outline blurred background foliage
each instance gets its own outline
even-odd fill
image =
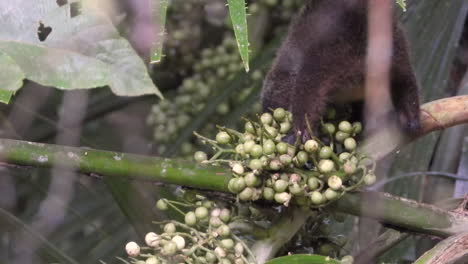
[[[162,62],[150,65],[150,76],[167,100],[160,100],[156,96],[118,97],[106,89],[87,91],[64,92],[27,81],[9,105],[0,105],[2,125],[1,137],[170,157],[189,158],[195,150],[201,147],[192,136],[194,129],[210,137],[217,123],[235,128],[241,116],[247,116],[259,110],[259,92],[269,65],[293,15],[298,11],[305,0],[248,0],[248,18],[251,55],[251,70],[246,74],[236,46],[225,0],[169,0]],[[114,256],[124,256],[123,247],[127,241],[140,239],[155,226],[150,222],[167,217],[153,207],[159,197],[177,197],[178,187],[145,182],[132,182],[79,175],[57,169],[50,170],[2,166],[0,176],[0,263],[95,263],[102,260],[108,263],[118,262]],[[408,11],[398,16],[407,32],[416,73],[421,86],[422,103],[443,97],[467,93],[468,81],[468,26],[466,22],[468,2],[461,0],[408,1]],[[397,176],[406,172],[431,170],[458,173],[463,139],[468,136],[467,126],[460,126],[424,137],[388,158],[382,163],[379,176]],[[415,177],[404,181],[396,181],[386,186],[388,192],[426,202],[435,202],[453,197],[454,181],[436,178]],[[378,224],[366,219],[347,217],[345,222],[338,224],[332,219],[324,221],[332,235],[347,234],[349,238],[344,250],[348,253],[364,248],[382,229]],[[145,58],[135,34],[141,27],[139,12],[132,0],[115,1],[109,14],[122,35],[130,40],[135,49]],[[410,263],[434,242],[415,235],[389,252],[385,258],[388,263]],[[82,115],[75,120],[68,117],[81,111]]]

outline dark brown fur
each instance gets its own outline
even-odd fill
[[[306,114],[311,124],[316,125],[323,114],[326,106],[333,99],[359,99],[357,95],[363,94],[365,71],[367,34],[367,0],[309,0],[304,9],[293,22],[286,38],[279,50],[275,61],[266,78],[262,92],[262,101],[264,110],[282,107],[291,111],[294,115],[294,130],[304,132]],[[407,134],[416,134],[420,128],[419,113],[418,86],[410,63],[405,36],[400,27],[394,21],[394,50],[392,58],[391,75],[391,94],[394,110],[389,117],[397,121],[403,131]]]

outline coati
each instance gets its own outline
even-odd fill
[[[310,124],[316,127],[325,109],[327,103],[331,101],[341,103],[359,100],[363,99],[364,89],[367,35],[367,18],[368,0],[308,0],[302,12],[294,19],[290,27],[286,38],[278,51],[274,62],[265,80],[261,97],[264,111],[282,107],[293,112],[294,118],[294,132],[301,132],[304,140],[312,135],[307,135],[305,119],[306,115]],[[390,73],[390,90],[391,98],[394,108],[388,115],[406,135],[415,135],[420,128],[418,90],[417,82],[410,63],[405,36],[394,18],[393,27],[393,52]]]

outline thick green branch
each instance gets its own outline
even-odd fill
[[[222,168],[211,167],[200,167],[194,163],[189,161],[160,158],[140,155],[83,148],[70,147],[5,139],[0,139],[0,160],[13,165],[23,165],[37,167],[50,168],[54,166],[58,166],[71,167],[84,174],[93,174],[107,176],[116,176],[123,178],[146,180],[151,180],[160,182],[204,189],[208,189],[218,191],[227,191],[227,183],[230,174]]]

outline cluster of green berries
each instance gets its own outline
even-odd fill
[[[153,137],[158,144],[157,154],[163,154],[169,146],[186,126],[201,110],[205,108],[209,98],[215,94],[219,93],[222,89],[217,89],[219,84],[224,81],[230,80],[237,72],[244,70],[240,57],[238,53],[236,43],[234,37],[226,37],[221,45],[215,48],[208,48],[203,50],[200,58],[194,66],[194,75],[185,79],[172,99],[163,100],[153,106],[147,119],[147,123],[154,127]],[[250,73],[249,77],[245,82],[244,89],[234,97],[218,105],[216,112],[210,119],[211,123],[217,122],[230,112],[232,106],[237,105],[247,97],[251,93],[255,83],[259,83],[263,78],[263,73],[259,69]],[[191,143],[187,142],[181,146],[181,155],[193,154],[194,148]],[[208,126],[201,131],[205,134],[212,134],[216,131],[213,126]],[[251,110],[258,110],[259,104]]]
[[[220,127],[214,141],[200,136],[204,142],[211,144],[217,152],[209,161],[207,153],[197,151],[194,156],[196,162],[209,163],[229,162],[233,177],[229,182],[228,187],[231,192],[236,193],[239,200],[244,201],[254,201],[262,198],[287,206],[292,202],[296,204],[312,207],[321,207],[337,199],[343,194],[365,184],[370,186],[377,179],[373,172],[373,161],[357,152],[357,142],[355,138],[362,130],[362,126],[359,122],[351,123],[347,121],[322,123],[322,133],[319,137],[310,139],[303,143],[298,138],[295,145],[290,145],[282,139],[291,132],[293,118],[291,113],[279,107],[271,113],[263,113],[257,122],[246,120],[244,133]]]
[[[196,196],[197,201],[189,204],[183,204],[180,202],[162,199],[157,202],[156,207],[160,210],[164,211],[174,207],[179,212],[183,212],[177,207],[181,205],[185,207],[189,206],[194,209],[185,213],[183,223],[172,220],[160,223],[162,231],[159,235],[153,231],[146,234],[145,239],[146,247],[140,247],[136,242],[129,242],[126,246],[126,252],[132,259],[134,264],[158,264],[181,263],[199,263],[208,264],[212,263],[229,264],[247,264],[252,263],[247,260],[248,253],[245,244],[235,236],[230,224],[235,217],[230,209],[222,208],[214,203],[201,196]]]

